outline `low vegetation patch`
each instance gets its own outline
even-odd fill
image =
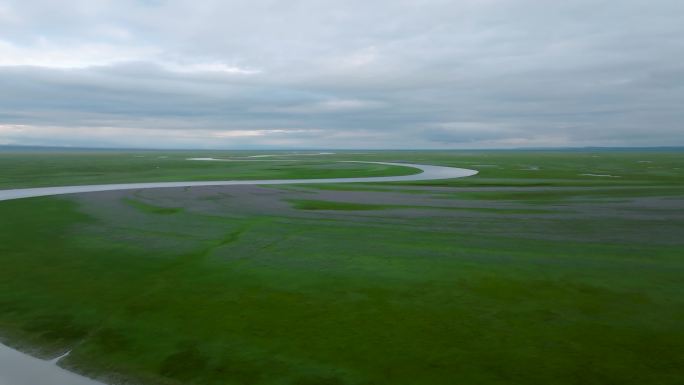
[[[183,211],[183,208],[178,208],[157,206],[137,200],[131,199],[123,199],[127,204],[142,212],[146,213],[155,214],[165,215],[176,214]]]
[[[318,200],[290,200],[290,202],[294,208],[304,210],[330,210],[353,211],[358,211],[381,210],[402,207],[400,206],[369,204],[358,203]]]

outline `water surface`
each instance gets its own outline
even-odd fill
[[[104,384],[73,373],[59,367],[55,360],[51,361],[38,359],[10,348],[4,345],[0,344],[0,385],[104,385]]]

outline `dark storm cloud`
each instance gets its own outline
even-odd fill
[[[115,1],[71,0],[62,2],[25,0],[0,2],[0,143],[193,147],[484,147],[684,144],[684,109],[684,30],[681,20],[684,4],[678,1],[566,1],[502,0],[342,1]]]

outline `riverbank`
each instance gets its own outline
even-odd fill
[[[58,366],[58,360],[42,360],[31,356],[13,349],[0,343],[0,385],[104,385],[104,384],[87,378],[68,371]]]

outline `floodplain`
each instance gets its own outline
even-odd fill
[[[681,151],[583,151],[375,151],[322,154],[284,152],[120,151],[52,153],[0,152],[0,188],[188,180],[317,178],[404,175],[416,172],[409,168],[336,161],[350,160],[428,164],[479,170],[479,174],[467,178],[410,182],[257,186],[219,186],[114,191],[0,201],[0,342],[48,360],[70,351],[59,365],[109,384],[281,384],[286,385],[609,384],[678,384],[684,376],[684,155]],[[231,162],[191,162],[190,157],[223,157]]]

